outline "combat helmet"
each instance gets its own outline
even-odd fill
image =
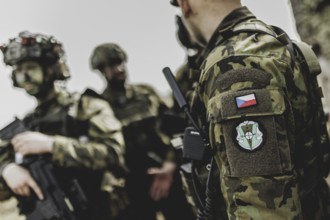
[[[18,37],[10,39],[8,44],[2,45],[0,48],[3,53],[3,60],[6,65],[12,66],[20,63],[26,60],[32,60],[37,62],[45,68],[50,66],[54,68],[55,74],[53,80],[64,80],[70,77],[69,71],[65,61],[65,53],[62,44],[52,36],[47,36],[42,34],[36,33],[32,33],[28,31],[24,31],[19,33]]]
[[[127,61],[127,56],[124,50],[118,45],[114,43],[105,43],[96,47],[92,53],[90,60],[90,62],[92,69],[103,71],[102,70],[105,65],[110,65],[119,64]]]
[[[170,0],[170,4],[177,7],[179,6],[177,0]]]

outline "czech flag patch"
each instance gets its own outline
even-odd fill
[[[254,93],[252,93],[247,95],[235,97],[236,103],[236,105],[238,109],[243,108],[244,108],[257,105],[257,101]]]

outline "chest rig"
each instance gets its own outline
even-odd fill
[[[57,100],[53,100],[40,106],[33,112],[28,115],[24,118],[24,124],[32,131],[36,131],[44,133],[50,135],[61,135],[70,137],[77,138],[81,136],[87,135],[88,129],[88,122],[83,120],[78,119],[70,113],[74,105],[74,98],[70,96],[63,102],[57,102]]]

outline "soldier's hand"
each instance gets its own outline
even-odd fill
[[[23,156],[26,155],[34,154],[51,153],[53,148],[53,143],[54,141],[52,137],[41,133],[39,132],[34,132],[28,131],[19,134],[14,137],[11,142],[14,148],[15,152],[21,153]]]
[[[147,171],[149,175],[153,175],[154,177],[149,193],[150,197],[155,201],[158,201],[167,197],[169,193],[173,180],[173,172],[175,171],[176,167],[175,163],[169,162],[164,162],[163,166],[160,168],[151,168]]]
[[[4,179],[9,187],[15,194],[23,196],[28,196],[31,194],[30,190],[32,189],[40,200],[44,199],[43,198],[43,194],[40,188],[30,174],[29,171],[22,167],[14,163],[9,163],[4,169],[2,173],[2,175]]]

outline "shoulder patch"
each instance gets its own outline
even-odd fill
[[[250,151],[254,151],[260,148],[262,144],[264,139],[264,135],[262,131],[258,128],[260,127],[258,122],[252,121],[245,121],[241,123],[236,127],[237,136],[236,134],[236,136],[237,144],[242,148],[245,150]]]

